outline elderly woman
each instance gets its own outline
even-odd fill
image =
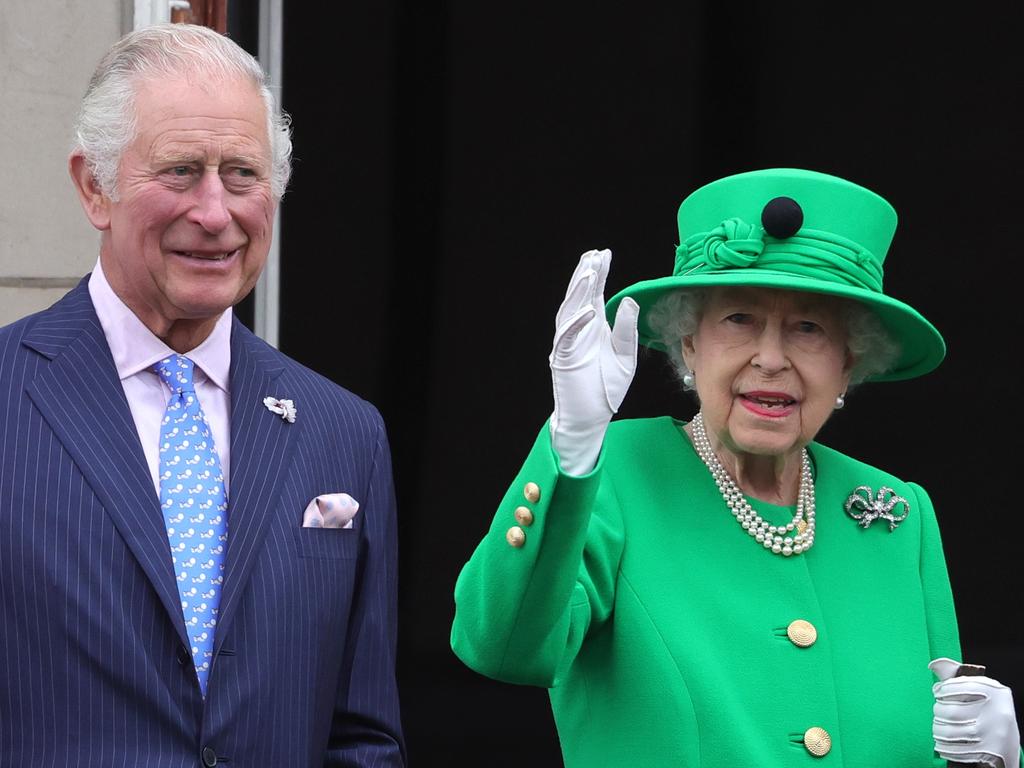
[[[953,601],[933,506],[923,488],[813,441],[854,383],[919,377],[937,367],[946,350],[939,332],[914,309],[882,292],[882,265],[896,225],[896,213],[882,197],[840,178],[801,170],[774,169],[729,176],[694,191],[678,210],[680,241],[672,276],[631,285],[608,302],[606,323],[603,294],[610,258],[608,250],[583,254],[559,311],[551,357],[555,408],[486,534],[458,579],[452,648],[468,666],[497,680],[548,687],[566,766],[796,766],[814,761],[851,768],[945,766],[945,760],[1016,766],[1021,755],[1011,691],[988,677],[958,674],[960,649]],[[701,408],[687,425],[668,417],[611,422],[634,374],[638,341],[669,354]]]

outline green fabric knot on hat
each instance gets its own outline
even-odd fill
[[[725,220],[709,233],[695,235],[688,239],[684,245],[686,249],[688,262],[694,245],[699,244],[700,257],[712,268],[747,267],[753,265],[764,250],[764,231],[758,226],[751,225],[736,217]],[[677,250],[677,266],[679,255]]]

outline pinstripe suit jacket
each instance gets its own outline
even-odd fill
[[[231,474],[228,553],[214,661],[205,703],[192,666],[162,512],[115,366],[84,281],[53,307],[0,330],[0,765],[192,767],[217,763],[238,766],[388,766],[405,764],[394,666],[396,638],[396,524],[388,442],[380,416],[372,406],[274,350],[235,320],[231,341]],[[361,505],[352,530],[303,529],[303,508],[317,493],[348,491]],[[294,400],[299,414],[288,424],[261,403],[267,395]]]

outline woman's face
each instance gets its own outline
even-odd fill
[[[721,287],[710,290],[695,334],[683,338],[683,357],[695,377],[695,384],[707,430],[734,454],[781,455],[799,450],[813,439],[834,409],[836,397],[846,391],[853,360],[847,349],[847,336],[839,299],[804,292],[748,287]]]

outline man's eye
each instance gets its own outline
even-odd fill
[[[187,166],[176,166],[169,169],[170,174],[176,177],[185,177],[189,176],[192,172],[191,167]]]

